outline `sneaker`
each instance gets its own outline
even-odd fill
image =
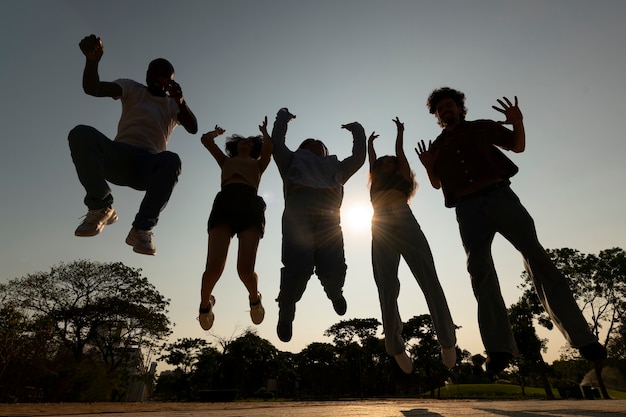
[[[403,352],[403,353],[397,355],[393,355],[398,365],[403,372],[407,374],[411,374],[413,370],[413,365],[412,361],[406,353],[407,352]]]
[[[265,312],[264,308],[262,304],[262,297],[260,293],[258,293],[258,297],[259,297],[258,301],[254,304],[250,303],[250,315],[253,323],[257,325],[259,324],[263,321]]]
[[[139,229],[132,227],[126,239],[126,243],[131,246],[133,246],[133,251],[137,253],[149,255],[156,255],[156,249],[152,242],[152,232],[149,230],[145,230]]]
[[[342,316],[346,313],[347,309],[347,303],[344,296],[342,294],[340,297],[332,300],[333,307],[337,314],[341,316]]]
[[[88,237],[97,235],[103,230],[104,226],[112,224],[118,220],[118,216],[113,208],[111,206],[100,209],[89,210],[85,216],[85,218],[81,224],[75,229],[75,236],[84,237]]]
[[[491,374],[495,374],[496,375],[500,373],[509,366],[510,361],[513,359],[513,354],[509,352],[492,352],[487,354],[487,359],[485,363],[486,371]]]
[[[280,340],[284,342],[288,342],[291,340],[292,336],[292,321],[285,320],[281,320],[279,319],[277,326],[277,334]]]
[[[209,306],[203,309],[200,305],[198,320],[202,328],[207,331],[211,329],[214,321],[214,317],[213,308],[215,304],[215,299],[212,294],[209,299]]]
[[[447,368],[450,369],[454,368],[456,364],[457,355],[456,354],[456,350],[454,346],[453,347],[445,348],[442,347],[441,350],[442,361]]]

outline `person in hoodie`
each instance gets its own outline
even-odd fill
[[[279,313],[277,332],[279,339],[284,342],[291,341],[296,304],[300,300],[313,273],[317,275],[337,315],[345,315],[348,306],[343,291],[347,268],[345,261],[343,235],[340,223],[340,212],[344,191],[344,184],[364,164],[366,156],[366,140],[364,128],[357,122],[341,125],[353,135],[352,155],[340,161],[336,155],[331,155],[322,141],[310,138],[303,141],[295,152],[289,149],[285,142],[288,123],[295,118],[286,107],[278,111],[272,130],[273,156],[283,181],[285,205],[282,220],[282,238],[280,290],[278,297]]]

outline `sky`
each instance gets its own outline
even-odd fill
[[[281,248],[282,182],[273,161],[263,176],[259,190],[267,203],[265,235],[258,250],[257,271],[267,317],[258,327],[250,322],[247,293],[235,270],[237,241],[233,240],[225,272],[215,288],[215,325],[208,334],[197,323],[200,282],[206,259],[208,215],[220,182],[218,165],[200,143],[200,135],[218,124],[229,134],[255,135],[265,115],[271,124],[278,109],[285,106],[298,117],[290,123],[286,142],[292,150],[306,137],[320,138],[341,160],[351,154],[351,136],[340,125],[358,120],[368,133],[378,132],[377,155],[394,153],[395,116],[405,123],[405,151],[420,186],[410,205],[431,246],[440,279],[457,326],[458,346],[475,354],[484,353],[477,326],[476,308],[453,209],[444,208],[442,192],[431,187],[414,149],[418,140],[433,140],[441,131],[424,102],[433,89],[448,85],[466,93],[467,119],[503,119],[492,107],[500,97],[517,97],[524,116],[527,144],[525,153],[508,155],[520,168],[511,185],[535,220],[540,240],[545,248],[569,247],[588,254],[626,245],[624,140],[626,55],[624,51],[626,3],[620,0],[486,1],[277,1],[55,1],[13,0],[0,3],[0,87],[6,98],[0,101],[4,151],[0,153],[0,282],[42,271],[60,263],[83,259],[101,262],[120,262],[140,270],[171,303],[169,315],[175,325],[171,340],[185,337],[229,340],[251,327],[281,351],[299,352],[312,342],[332,342],[323,332],[342,319],[381,317],[371,266],[368,173],[365,165],[346,183],[342,214],[347,271],[344,293],[349,306],[345,317],[337,316],[314,275],[297,307],[292,341],[283,344],[276,335]],[[76,238],[73,233],[85,212],[83,190],[77,178],[66,140],[68,132],[79,123],[93,126],[112,139],[115,134],[121,109],[119,101],[85,95],[81,86],[84,58],[78,47],[79,40],[92,33],[102,38],[105,51],[98,70],[104,82],[127,77],[144,83],[148,62],[160,56],[172,61],[187,103],[199,120],[199,134],[191,135],[179,126],[171,137],[168,149],[180,155],[184,170],[154,233],[157,256],[136,255],[124,241],[144,193],[112,185],[119,221],[94,238]],[[518,301],[523,267],[520,254],[499,235],[492,248],[506,305]],[[399,306],[403,320],[428,312],[423,295],[405,264],[401,261]],[[539,329],[539,335],[549,339],[546,361],[556,360],[565,341],[560,332]]]

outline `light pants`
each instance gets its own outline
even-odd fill
[[[491,248],[495,234],[499,233],[509,241],[522,255],[525,268],[531,279],[540,301],[554,323],[572,347],[578,348],[594,343],[597,339],[590,329],[573,296],[566,279],[552,262],[538,240],[533,219],[522,205],[516,194],[508,186],[494,191],[484,196],[460,202],[455,209],[462,239],[467,256],[467,268],[470,275],[474,294],[478,303],[478,319],[482,340],[487,352],[501,352],[518,353],[492,257]]]
[[[440,345],[445,348],[454,347],[456,343],[455,329],[445,296],[438,278],[429,244],[408,205],[399,207],[375,211],[372,221],[372,260],[374,276],[378,289],[385,340],[385,347],[388,354],[393,356],[405,352],[405,342],[401,336],[403,324],[399,314],[397,299],[399,295],[400,283],[398,276],[400,257],[403,257],[424,294]]]

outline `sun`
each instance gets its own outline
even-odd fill
[[[342,225],[354,231],[366,231],[370,229],[373,212],[370,204],[354,203],[342,208]]]

